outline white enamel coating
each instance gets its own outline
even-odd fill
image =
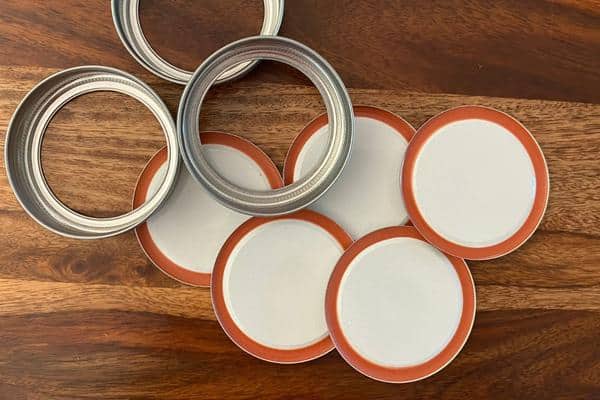
[[[253,230],[239,242],[227,261],[223,278],[223,291],[226,306],[237,326],[248,336],[260,344],[277,349],[293,349],[305,347],[326,337],[328,333],[324,312],[324,298],[329,277],[343,250],[340,244],[324,229],[312,223],[299,220],[285,219],[269,222]]]
[[[451,242],[470,247],[487,247],[501,242],[513,235],[524,223],[534,204],[536,185],[533,164],[525,149],[516,137],[503,127],[490,121],[475,119],[469,119],[451,123],[439,129],[423,146],[417,157],[413,176],[415,199],[421,214],[434,231]]]
[[[408,218],[401,192],[400,173],[407,145],[407,140],[393,128],[381,121],[366,117],[355,117],[355,137],[349,160],[341,175],[331,188],[318,200],[309,207],[335,220],[355,239],[379,228],[405,224]],[[327,124],[313,134],[305,144],[298,156],[294,170],[294,182],[313,171],[322,158],[327,146]]]
[[[451,262],[438,250],[424,241],[403,237],[388,239],[377,243],[364,250],[351,262],[341,281],[337,303],[340,326],[350,345],[364,358],[385,367],[406,367],[420,364],[429,360],[442,351],[456,332],[462,315],[463,295],[458,276]]]
[[[186,169],[182,168],[173,193],[163,207],[147,220],[147,225],[153,241],[164,255],[183,268],[197,272],[210,273],[220,248],[229,236],[238,226],[250,217],[227,208],[219,203],[199,184],[194,180]],[[204,149],[206,156],[217,171],[232,182],[250,189],[264,190],[272,187],[260,166],[251,158],[235,148],[218,144],[205,144]],[[162,180],[166,169],[164,163],[152,178],[147,196],[151,196]]]

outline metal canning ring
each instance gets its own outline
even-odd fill
[[[156,75],[172,82],[185,85],[192,76],[193,72],[184,70],[170,63],[158,55],[148,42],[141,28],[139,13],[139,0],[112,0],[111,8],[114,25],[121,40],[130,54],[145,68]],[[264,17],[260,35],[266,36],[277,35],[283,19],[284,9],[284,0],[264,0]],[[221,83],[238,78],[248,72],[257,64],[258,60],[252,60],[237,65],[233,65],[219,76],[215,83]]]
[[[196,71],[185,89],[180,102],[177,121],[177,127],[181,152],[186,166],[194,178],[198,181],[222,204],[236,211],[251,215],[262,216],[282,215],[304,208],[319,198],[335,181],[341,172],[349,156],[354,130],[354,117],[350,98],[342,81],[333,68],[313,50],[298,42],[282,37],[255,36],[237,41],[226,46],[211,55]],[[323,98],[329,119],[329,141],[327,150],[319,166],[304,178],[283,188],[267,191],[248,190],[233,184],[222,177],[213,169],[203,154],[199,134],[199,112],[206,94],[217,78],[228,68],[241,62],[256,59],[265,59],[286,63],[304,73],[314,84]]]
[[[179,166],[179,153],[175,123],[167,107],[155,92],[143,82],[131,75],[119,70],[102,66],[82,66],[61,71],[50,76],[34,87],[22,101],[13,115],[8,128],[5,143],[5,166],[9,182],[18,200],[27,213],[40,224],[53,232],[72,238],[90,239],[112,236],[128,230],[143,222],[161,205],[171,192],[177,177]],[[144,104],[158,120],[165,134],[168,150],[168,165],[165,177],[157,191],[147,202],[132,211],[116,217],[100,218],[86,216],[72,210],[59,200],[50,189],[44,176],[41,163],[42,140],[48,125],[53,117],[66,103],[79,96],[96,91],[112,91],[129,95]]]

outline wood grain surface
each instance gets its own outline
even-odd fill
[[[282,34],[308,44],[328,59],[346,82],[354,103],[379,106],[401,115],[417,127],[430,117],[449,107],[465,104],[484,104],[511,113],[531,129],[544,151],[552,177],[549,208],[539,230],[520,250],[498,260],[469,263],[476,283],[478,300],[475,326],[466,347],[450,366],[427,380],[404,386],[373,382],[346,365],[336,352],[302,365],[273,365],[251,358],[229,341],[214,318],[208,290],[183,286],[161,274],[146,260],[132,232],[99,241],[69,240],[47,232],[26,215],[11,192],[3,165],[0,172],[0,399],[232,399],[236,398],[441,399],[493,398],[504,399],[600,399],[600,3],[596,0],[475,0],[413,1],[287,0]],[[130,209],[134,183],[146,160],[165,143],[158,124],[142,105],[120,94],[96,93],[74,100],[56,115],[47,132],[42,157],[49,184],[62,200],[83,213],[99,216],[115,215]],[[87,63],[120,67],[146,81],[163,97],[174,114],[183,88],[150,75],[129,56],[114,31],[108,0],[0,0],[0,141],[3,145],[7,124],[18,103],[39,80],[63,68]],[[280,64],[263,63],[244,79],[213,89],[201,114],[201,127],[237,134],[255,141],[281,167],[288,145],[301,128],[324,109],[317,92],[302,75]],[[230,0],[174,1],[144,0],[141,9],[142,25],[151,43],[169,60],[190,69],[223,44],[258,31],[262,18],[261,0]]]

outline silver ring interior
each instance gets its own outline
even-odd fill
[[[186,166],[194,178],[202,184],[219,202],[232,209],[249,215],[264,216],[280,215],[296,211],[307,206],[319,198],[335,181],[341,172],[349,156],[354,132],[354,118],[351,100],[343,83],[333,68],[315,52],[302,44],[287,38],[258,36],[240,40],[224,47],[210,56],[197,70],[185,89],[180,102],[177,124],[181,153]],[[329,144],[321,163],[314,171],[298,181],[281,189],[262,191],[249,190],[233,184],[222,177],[214,170],[203,155],[199,134],[199,114],[202,103],[209,89],[220,74],[231,66],[241,62],[255,59],[267,59],[285,63],[297,69],[306,75],[318,89],[324,100],[329,120]]]
[[[135,77],[116,69],[100,66],[84,66],[65,70],[48,77],[34,88],[21,103],[12,117],[7,133],[5,147],[5,162],[9,182],[17,198],[23,207],[38,223],[63,236],[88,239],[112,236],[130,229],[145,221],[167,198],[175,184],[179,166],[179,153],[175,123],[167,107],[153,90]],[[99,218],[86,216],[72,210],[59,200],[49,187],[44,176],[41,163],[42,140],[48,125],[55,114],[69,101],[81,95],[97,91],[113,91],[129,95],[144,104],[157,118],[165,134],[168,150],[167,171],[165,177],[156,193],[141,206],[120,216],[105,218]]]
[[[172,82],[185,85],[194,73],[175,66],[164,59],[151,47],[144,34],[141,26],[139,12],[139,0],[113,0],[111,5],[113,21],[119,37],[130,54],[145,68],[156,75]],[[284,9],[284,0],[264,0],[264,16],[260,35],[277,35],[283,19]],[[258,60],[254,60],[231,66],[221,74],[215,83],[223,83],[240,77],[248,72],[257,64]]]

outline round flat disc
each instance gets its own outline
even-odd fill
[[[337,349],[346,361],[358,371],[376,380],[393,383],[403,383],[423,379],[441,370],[455,358],[465,344],[473,325],[475,313],[475,289],[469,270],[463,260],[443,253],[425,241],[413,227],[389,227],[371,233],[356,241],[342,256],[333,271],[326,295],[326,317],[331,336]]]
[[[407,210],[412,223],[428,241],[449,254],[469,259],[491,259],[507,254],[522,245],[533,233],[541,221],[546,208],[549,192],[548,170],[541,149],[531,134],[523,125],[507,114],[488,108],[476,106],[466,106],[449,110],[431,119],[420,128],[408,147],[403,168],[403,193]]]
[[[355,106],[355,135],[349,161],[338,179],[326,193],[309,207],[328,216],[340,224],[356,239],[374,230],[385,227],[406,224],[408,218],[401,192],[400,175],[406,149],[410,140],[415,132],[413,127],[401,118],[387,111],[378,108],[366,106]],[[292,183],[313,172],[327,149],[327,134],[328,124],[327,115],[323,114],[307,125],[294,141],[287,155],[284,170],[284,180],[286,184]]]
[[[325,321],[324,304],[325,292],[330,275],[339,257],[351,242],[351,238],[333,221],[317,213],[305,210],[285,216],[270,218],[252,218],[238,228],[225,243],[217,259],[212,277],[211,292],[215,313],[221,325],[230,338],[243,350],[256,357],[267,361],[281,363],[297,363],[312,360],[330,351],[333,347]]]
[[[194,180],[186,169],[182,168],[173,192],[162,207],[145,222],[136,229],[137,240],[148,257],[157,267],[168,275],[184,283],[196,286],[209,286],[211,272],[217,255],[223,243],[236,228],[250,217],[229,209],[218,202],[200,185]],[[283,185],[278,170],[267,155],[249,141],[233,135],[217,132],[204,132],[200,134],[204,145],[203,150],[213,166],[223,175],[240,185],[259,190],[277,188]],[[152,195],[163,178],[166,168],[167,149],[163,148],[153,156],[141,174],[134,195],[134,207],[144,202],[146,198]]]

